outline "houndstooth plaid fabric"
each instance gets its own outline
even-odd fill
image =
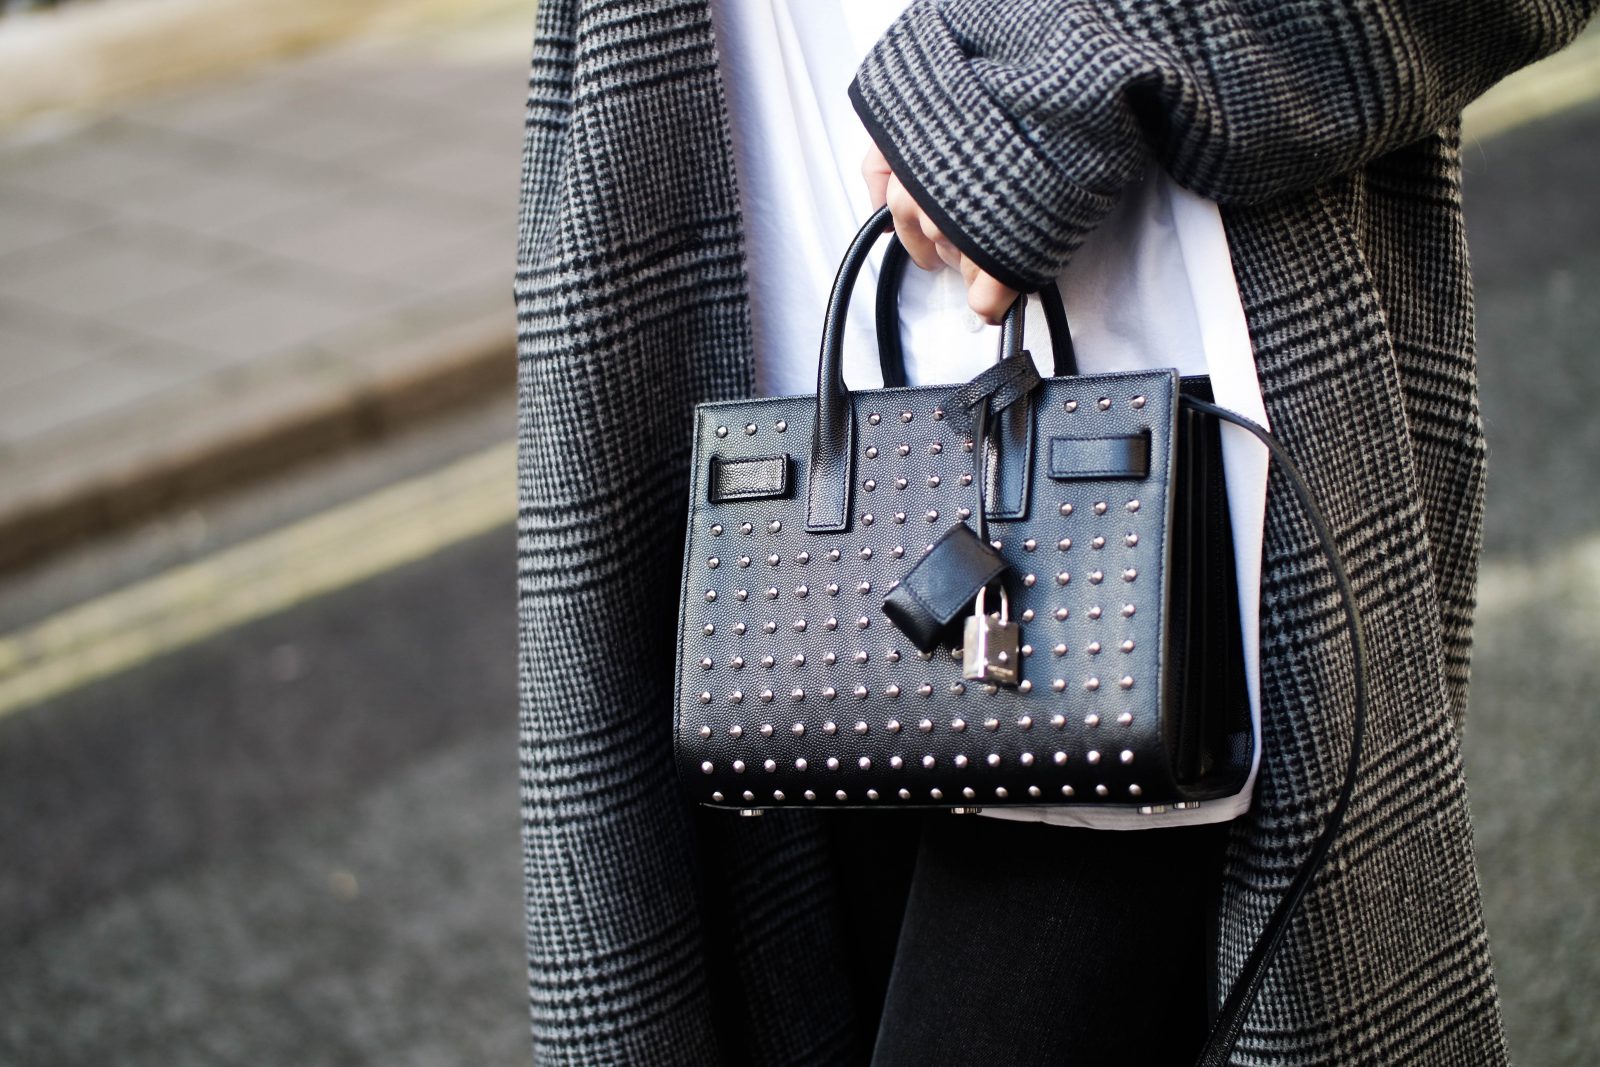
[[[1501,76],[1565,44],[1592,14],[1596,0],[1394,0],[919,0],[871,53],[852,90],[857,107],[908,183],[954,238],[1001,277],[1028,284],[1056,274],[1126,181],[1152,160],[1222,206],[1270,418],[1327,509],[1359,593],[1375,676],[1365,763],[1342,837],[1273,965],[1234,1057],[1238,1064],[1409,1063],[1483,1065],[1507,1062],[1481,909],[1460,754],[1482,510],[1484,451],[1476,394],[1470,278],[1460,206],[1459,109]],[[745,820],[693,812],[679,796],[671,755],[673,633],[694,403],[749,394],[751,359],[739,210],[706,0],[542,0],[530,84],[516,294],[519,334],[519,598],[522,805],[530,991],[537,1062],[557,1064],[841,1064],[866,1062],[877,1018],[862,943],[861,872],[839,861],[838,821],[782,812]],[[1339,602],[1310,528],[1275,481],[1268,507],[1262,598],[1264,757],[1254,810],[1232,829],[1220,919],[1221,981],[1229,983],[1314,836],[1338,786],[1349,737],[1352,675]],[[887,846],[907,823],[858,816]]]

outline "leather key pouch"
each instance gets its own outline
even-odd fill
[[[940,537],[885,598],[883,614],[923,652],[930,652],[946,634],[958,617],[968,612],[978,591],[1005,571],[1008,565],[990,545],[984,543],[964,522],[954,526]]]

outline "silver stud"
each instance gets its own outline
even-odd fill
[[[1143,394],[1133,396],[1130,401],[1130,406],[1135,409],[1142,409],[1146,403],[1146,398]]]
[[[1086,647],[1086,651],[1091,655],[1097,655],[1102,651],[1102,647],[1100,641],[1091,641]]]
[[[1017,683],[1018,692],[1025,693],[1031,692],[1033,686],[1031,680],[1024,679]]]
[[[1084,682],[1084,690],[1092,692],[1097,691],[1100,687],[1100,678],[1091,676]]]
[[[750,535],[753,531],[753,525],[748,522],[743,522],[740,527],[740,533],[743,535]]]
[[[905,490],[909,484],[906,478],[902,477],[896,479],[895,484],[897,490]]]
[[[1056,713],[1050,720],[1053,727],[1058,730],[1064,727],[1066,721],[1064,714]]]
[[[764,633],[771,634],[776,633],[777,626],[776,622],[772,620],[769,620],[764,623],[762,628]]]
[[[1028,657],[1032,655],[1034,650],[1032,644],[1023,644],[1020,649],[1020,652],[1023,657]]]
[[[738,566],[742,568],[748,568],[751,563],[751,557],[745,555],[738,558]]]
[[[986,758],[987,764],[991,767],[999,766],[1001,762],[1001,756],[997,753],[990,753]]]
[[[1124,675],[1118,682],[1119,686],[1124,690],[1130,690],[1134,685],[1134,678],[1130,675]]]
[[[1104,784],[1097,784],[1095,788],[1097,795],[1102,796],[1107,796],[1109,793],[1109,788]]]
[[[1097,727],[1100,723],[1100,716],[1095,713],[1089,713],[1084,718],[1085,725],[1089,727]]]
[[[1124,653],[1131,653],[1136,647],[1135,642],[1131,639],[1125,639],[1119,646],[1120,651]]]
[[[846,791],[841,789],[836,791],[835,796],[838,801],[843,802],[847,800],[847,795]]]
[[[874,516],[870,513],[863,513],[862,518],[862,525],[869,527],[873,525],[875,521]],[[868,548],[863,548],[861,558],[866,559],[870,558],[872,551]]]
[[[899,733],[902,728],[902,724],[896,719],[890,718],[885,725],[885,729],[891,733]]]
[[[702,739],[709,739],[712,735],[712,731],[710,727],[706,725],[702,725],[697,732]]]
[[[857,592],[862,595],[870,593],[872,587],[870,581],[862,580],[857,587]]]
[[[1068,537],[1058,540],[1058,550],[1064,552],[1069,550],[1072,546],[1072,539]]]
[[[899,456],[904,457],[909,456],[910,448],[909,444],[903,443],[897,447],[897,452]]]
[[[1056,692],[1064,692],[1066,687],[1065,679],[1059,678],[1052,680],[1052,690]]]
[[[725,799],[724,794],[720,791],[714,791],[711,795],[714,802],[720,803]]]
[[[824,688],[822,691],[822,695],[825,700],[832,701],[837,697],[837,690],[833,687],[829,686]]]
[[[1104,575],[1103,571],[1097,569],[1089,572],[1088,577],[1088,581],[1092,584],[1099,584],[1103,581]]]
[[[1042,796],[1042,791],[1038,786],[1034,785],[1028,787],[1028,796],[1036,798]]]
[[[853,692],[855,697],[859,700],[866,700],[870,694],[870,692],[865,685],[858,685]]]
[[[705,601],[709,603],[714,602],[717,598],[717,594],[715,590],[707,590],[704,596]]]
[[[901,694],[901,688],[897,685],[890,684],[885,690],[885,696],[891,699],[897,699]]]
[[[715,634],[716,629],[714,624],[708,623],[703,628],[703,634],[706,636],[711,636]]]
[[[836,630],[839,624],[837,617],[831,616],[824,621],[824,629],[831,632]],[[836,658],[832,652],[828,652],[826,662],[831,666]]]
[[[794,764],[797,771],[806,771],[808,767],[808,761],[803,757],[795,759]]]
[[[1125,749],[1120,752],[1119,757],[1121,763],[1125,765],[1130,764],[1134,761],[1135,755],[1132,750]]]
[[[925,517],[928,522],[934,522],[938,520],[939,514],[937,510],[929,509],[926,513]]]
[[[881,421],[881,415],[875,412],[873,413],[869,413],[868,418],[869,425],[878,425]]]
[[[944,794],[941,789],[936,787],[929,790],[929,794],[931,799],[936,801],[942,799]]]
[[[927,718],[924,718],[919,721],[918,726],[919,731],[925,733],[931,732],[933,728],[933,724],[931,720]]]
[[[1130,784],[1128,787],[1129,796],[1136,797],[1142,796],[1142,787],[1137,784]]]
[[[866,616],[861,616],[857,621],[856,625],[859,630],[865,630],[869,628],[870,624],[870,619]]]
[[[776,769],[776,760],[769,758],[764,761],[763,768],[766,772],[774,772]]]
[[[1053,611],[1052,616],[1057,621],[1063,621],[1069,617],[1070,613],[1070,609],[1064,606],[1060,606]]]
[[[792,629],[797,632],[804,632],[807,628],[807,621],[803,618],[798,618],[792,624]]]
[[[853,657],[854,662],[859,665],[864,665],[868,663],[870,659],[869,654],[864,650],[858,650]]]
[[[1058,751],[1053,754],[1052,760],[1057,765],[1065,765],[1068,761],[1068,756],[1066,752],[1062,751]]]
[[[898,791],[899,798],[903,800],[911,800],[912,795],[910,790],[902,787]]]
[[[902,657],[899,651],[894,649],[887,649],[884,654],[885,661],[891,663],[898,663]]]
[[[740,588],[734,591],[736,600],[743,602],[747,600],[749,595],[747,590],[743,588]]]
[[[714,772],[714,764],[710,761],[705,761],[701,763],[700,767],[703,773],[710,774]]]
[[[893,519],[896,524],[904,524],[907,517],[904,511],[894,513]],[[901,554],[903,554],[903,549],[901,549]]]
[[[930,443],[927,450],[930,455],[938,455],[942,453],[943,449],[942,443],[935,441]]]
[[[866,792],[866,795],[869,800],[875,800],[879,799],[879,794],[877,790],[869,788]]]
[[[708,569],[715,570],[720,566],[720,558],[712,556],[707,561],[707,565]]]
[[[743,703],[744,697],[742,691],[737,689],[730,692],[729,697],[729,702],[736,705]]]
[[[809,590],[808,586],[803,584],[795,586],[794,595],[799,599],[805,599],[809,594]]]
[[[890,758],[889,763],[890,767],[897,770],[903,768],[903,761],[902,757],[895,755]]]
[[[868,733],[870,728],[867,722],[863,721],[857,721],[854,727],[855,734],[864,735]]]
[[[1064,586],[1070,584],[1071,577],[1069,572],[1063,571],[1057,574],[1056,579],[1058,586]],[[1095,580],[1091,574],[1091,581]]]
[[[1052,649],[1053,654],[1059,657],[1065,655],[1068,650],[1066,645],[1063,643],[1057,643]]]
[[[967,725],[964,719],[958,717],[951,720],[951,728],[957,732],[962,732],[966,730]]]
[[[960,483],[963,487],[970,486],[972,482],[972,476],[970,472],[965,472],[960,475],[959,480]]]
[[[865,454],[868,459],[874,459],[878,457],[879,451],[877,447],[874,445],[866,447]]]
[[[708,691],[702,691],[699,696],[699,700],[701,704],[709,704],[712,699],[712,694]]]
[[[837,733],[837,724],[830,720],[823,723],[823,730],[825,734],[831,736]]]
[[[877,484],[875,480],[869,478],[864,481],[863,486],[863,490],[870,492],[875,490]]]
[[[768,531],[775,534],[781,531],[782,527],[781,521],[774,519],[768,523]]]
[[[1103,411],[1109,409],[1111,405],[1111,401],[1109,397],[1100,397],[1097,402],[1098,409]]]
[[[1123,580],[1130,583],[1136,580],[1138,572],[1136,568],[1125,568],[1121,575]]]
[[[941,421],[945,418],[946,414],[945,410],[941,407],[937,407],[932,411],[932,416],[935,421]]]
[[[705,670],[711,670],[714,666],[714,661],[709,657],[705,657],[701,659],[700,664],[701,668]]]
[[[1137,513],[1140,509],[1140,501],[1137,499],[1131,499],[1125,506],[1126,510],[1131,513]]]
[[[999,722],[997,718],[986,718],[983,724],[985,729],[992,732],[997,730],[999,726]]]
[[[982,686],[982,691],[987,695],[995,695],[999,689],[998,684],[991,683],[987,683]]]
[[[780,562],[780,556],[775,553],[769,555],[767,558],[768,565],[774,567],[778,566]]]
[[[1029,538],[1023,541],[1023,547],[1025,551],[1032,552],[1036,550],[1037,546],[1037,541],[1033,538]]]
[[[828,770],[838,770],[840,763],[837,757],[829,757],[826,761],[826,766]]]
[[[787,425],[786,421],[781,420],[776,422],[774,427],[775,431],[781,433],[787,431]]]
[[[776,600],[779,595],[779,590],[775,587],[768,587],[765,593],[766,598],[770,600]]]
[[[997,798],[1004,799],[1009,796],[1007,788],[1000,786],[995,788],[994,793]]]
[[[969,786],[967,787],[963,787],[962,794],[966,799],[974,799],[976,796],[975,788]]]
[[[732,770],[736,773],[743,773],[746,768],[744,761],[735,759],[732,763]]]
[[[1073,786],[1069,784],[1066,784],[1061,787],[1060,791],[1062,796],[1070,798],[1076,793]]]
[[[901,414],[901,419],[902,423],[909,423],[913,421],[913,413],[910,411],[903,411]]]
[[[762,658],[760,662],[762,667],[766,669],[772,669],[775,665],[775,657],[768,655]]]
[[[872,765],[871,759],[866,756],[861,756],[858,760],[858,767],[863,770],[869,770]]]
[[[923,756],[921,761],[924,768],[933,768],[936,763],[936,757],[930,753]]]
[[[1037,583],[1037,577],[1034,573],[1029,573],[1024,576],[1023,583],[1025,586],[1031,588]]]
[[[814,801],[817,794],[812,790],[808,789],[803,792],[804,800],[810,801]]]
[[[1124,605],[1121,610],[1121,615],[1126,618],[1131,617],[1136,613],[1135,605],[1130,603]]]
[[[805,697],[805,693],[803,688],[793,688],[790,695],[792,702],[799,703],[804,701]]]
[[[1090,620],[1097,620],[1102,617],[1103,612],[1100,605],[1092,605],[1087,613]]]
[[[1059,514],[1064,517],[1072,515],[1075,509],[1073,504],[1064,502],[1058,507]]]
[[[929,475],[927,479],[927,484],[929,488],[938,488],[941,483],[941,478],[937,475]]]
[[[1064,403],[1064,410],[1069,413],[1075,412],[1079,406],[1077,400],[1069,400]]]
[[[1106,542],[1104,536],[1096,536],[1091,539],[1091,548],[1096,550],[1103,549]]]
[[[753,423],[747,423],[744,429],[747,435],[754,435],[758,429],[757,424]]]
[[[721,536],[724,531],[723,525],[719,523],[714,523],[710,529],[713,536]]]
[[[1104,501],[1098,501],[1093,506],[1093,511],[1096,516],[1106,514],[1108,507],[1107,503]]]
[[[728,434],[728,427],[720,425],[716,429],[716,435],[720,438],[725,438]]]
[[[763,689],[759,695],[759,699],[764,703],[770,703],[774,700],[775,696],[774,692],[770,689]]]
[[[1031,622],[1035,617],[1035,613],[1032,607],[1024,610],[1021,617],[1023,622]]]
[[[1124,537],[1125,543],[1128,547],[1134,547],[1138,545],[1139,541],[1139,536],[1135,533],[1129,533]]]
[[[957,754],[953,760],[954,766],[959,769],[963,769],[968,766],[969,760],[965,754]]]
[[[1131,712],[1124,711],[1119,715],[1117,720],[1119,725],[1126,726],[1130,725],[1133,721],[1133,716]]]
[[[1022,766],[1032,766],[1036,760],[1032,752],[1024,752],[1019,755],[1019,761]]]
[[[1101,754],[1096,750],[1091,750],[1086,753],[1086,761],[1092,765],[1096,765],[1100,762]]]

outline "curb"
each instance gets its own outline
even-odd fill
[[[164,511],[226,492],[341,450],[372,442],[514,390],[515,342],[503,317],[460,329],[452,347],[336,385],[284,375],[258,394],[226,399],[226,411],[216,397],[207,398],[215,416],[211,421],[182,419],[200,426],[179,425],[164,439],[161,415],[146,416],[144,430],[155,438],[150,444],[112,452],[118,434],[98,431],[95,440],[78,442],[82,455],[75,471],[71,458],[54,486],[10,500],[0,511],[0,574],[12,572],[95,538],[122,530]],[[197,407],[192,397],[184,407]]]

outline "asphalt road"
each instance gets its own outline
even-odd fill
[[[0,720],[0,1065],[442,1065],[526,1063],[516,785],[512,541],[509,529],[480,538]],[[1467,149],[1467,197],[1479,291],[1483,400],[1492,446],[1490,526],[1467,752],[1486,906],[1515,1057],[1527,1064],[1588,1064],[1600,1042],[1599,792],[1591,784],[1600,751],[1600,421],[1592,413],[1600,392],[1600,107],[1590,106]]]

